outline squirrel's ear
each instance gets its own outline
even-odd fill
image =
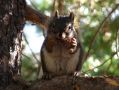
[[[74,20],[74,13],[72,12],[70,12],[69,18],[72,20]]]
[[[58,10],[57,10],[54,15],[55,18],[58,18],[59,17],[59,13]]]

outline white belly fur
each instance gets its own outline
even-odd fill
[[[47,71],[56,75],[68,74],[69,72],[69,74],[75,72],[77,64],[79,59],[80,49],[76,50],[78,51],[74,53],[76,54],[70,54],[69,51],[68,51],[65,49],[61,47],[55,47],[54,49],[53,47],[53,52],[51,53],[47,52],[45,48],[43,48],[44,50],[43,49],[44,53],[44,56],[46,57],[44,57],[47,70],[49,70]]]

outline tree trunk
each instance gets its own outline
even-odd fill
[[[21,57],[22,45],[21,45],[23,29],[25,22],[25,13],[24,13],[26,2],[25,4],[25,0],[0,0],[0,86],[4,86],[5,87],[12,82],[15,78],[21,74]]]
[[[25,18],[28,20],[30,20],[42,26],[42,28],[47,27],[47,21],[49,18],[40,13],[39,13],[28,7],[26,7],[26,4],[24,0],[0,0],[0,90],[119,90],[119,78],[107,77],[94,77],[96,78],[90,77],[78,77],[75,84],[72,84],[72,77],[70,76],[64,76],[56,77],[50,80],[40,80],[31,82],[31,85],[27,86],[27,87],[22,84],[22,83],[14,82],[18,75],[19,77],[21,73],[21,57],[22,45],[21,45],[23,29],[25,22]],[[34,12],[30,12],[30,10],[32,11]],[[31,16],[34,15],[34,17]],[[39,16],[40,14],[40,18]]]

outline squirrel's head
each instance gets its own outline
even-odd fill
[[[74,30],[75,32],[74,28],[74,24],[73,26],[74,20],[74,13],[72,12],[70,12],[70,14],[66,16],[59,15],[58,11],[56,11],[50,23],[49,22],[48,30],[48,34],[51,34],[55,37],[59,39],[65,39],[63,38],[73,37],[74,35]]]

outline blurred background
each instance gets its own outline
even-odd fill
[[[105,76],[119,76],[119,0],[26,0],[28,5],[29,5],[33,8],[43,13],[48,16],[52,15],[57,9],[61,14],[67,14],[71,11],[75,12],[76,17],[75,22],[75,28],[80,30],[80,39],[84,48],[85,52],[85,56],[84,59],[86,60],[84,64],[82,69],[82,73],[86,76],[100,76],[98,75]],[[42,43],[44,39],[43,32],[42,28],[41,28],[33,23],[27,21],[24,30],[24,38],[23,42],[24,46],[22,54],[22,75],[24,79],[29,80],[33,80],[39,77],[37,73],[37,70],[40,65],[40,50]]]

